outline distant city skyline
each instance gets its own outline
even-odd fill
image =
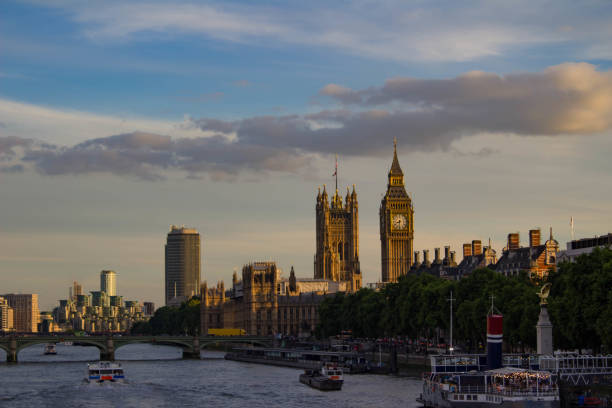
[[[405,185],[414,206],[414,252],[449,245],[460,257],[463,243],[480,240],[501,251],[508,233],[520,231],[523,245],[527,244],[526,230],[552,228],[562,250],[570,239],[570,217],[574,220],[575,238],[599,236],[612,231],[610,175],[612,171],[612,32],[609,27],[612,2],[522,1],[505,4],[482,1],[394,2],[298,2],[255,4],[240,1],[196,3],[149,0],[137,3],[114,0],[99,2],[9,0],[2,2],[0,91],[0,287],[4,293],[38,293],[41,310],[51,310],[73,281],[80,282],[86,293],[99,287],[100,270],[114,270],[120,277],[120,292],[127,299],[142,299],[164,305],[164,246],[169,224],[185,224],[200,231],[204,250],[201,281],[229,280],[233,272],[249,262],[274,260],[287,276],[292,265],[298,277],[313,277],[316,247],[315,210],[317,187],[326,183],[330,192],[337,153],[339,186],[355,184],[359,195],[359,262],[364,285],[381,279],[379,213],[396,136]]]

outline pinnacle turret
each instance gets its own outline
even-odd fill
[[[389,172],[389,176],[403,176],[403,172],[400,166],[397,155],[397,141],[394,137],[394,154],[392,163],[391,168]]]

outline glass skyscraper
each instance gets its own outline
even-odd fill
[[[100,276],[100,290],[106,293],[107,296],[116,296],[116,273],[111,270],[102,270]]]

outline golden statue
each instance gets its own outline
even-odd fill
[[[547,297],[548,299],[550,293],[551,283],[546,283],[541,289],[538,295],[540,298],[540,305],[546,305],[547,303]]]

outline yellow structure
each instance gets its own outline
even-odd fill
[[[244,329],[228,328],[209,328],[207,334],[213,336],[241,336],[246,334],[246,331]]]

